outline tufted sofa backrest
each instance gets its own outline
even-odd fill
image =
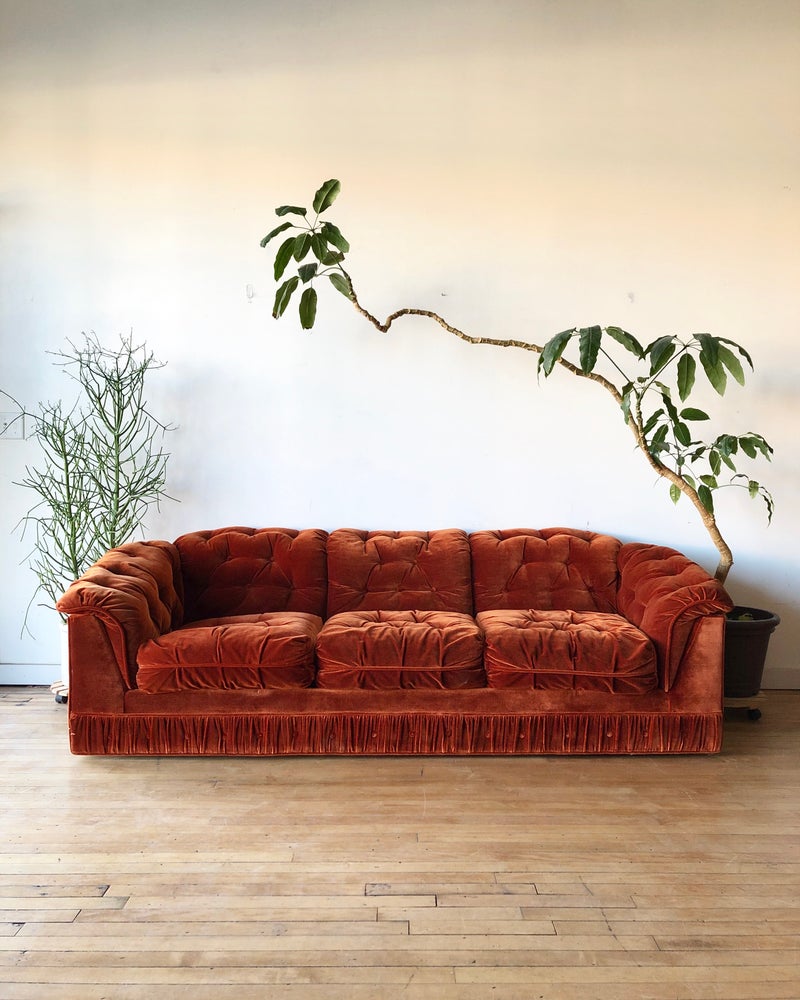
[[[476,532],[470,535],[473,570],[474,611],[534,609],[615,612],[618,581],[617,557],[622,543],[611,536],[564,528],[551,528],[542,530],[522,529]]]
[[[319,529],[304,529],[230,527],[221,529],[195,532],[181,536],[174,542],[180,557],[184,588],[186,622],[214,616],[242,615],[272,611],[300,611],[324,616],[326,601],[326,547],[327,533]]]
[[[398,610],[472,612],[470,549],[467,533],[459,529],[445,529],[429,532],[407,531],[365,531],[353,529],[337,529],[328,537],[328,615],[349,611]]]

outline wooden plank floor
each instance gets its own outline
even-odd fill
[[[395,1000],[678,998],[800,999],[800,691],[767,693],[757,724],[734,711],[726,721],[724,753],[716,757],[516,758],[103,759],[71,757],[66,745],[66,712],[45,688],[0,688],[0,853],[0,999],[5,1000],[252,1000]]]

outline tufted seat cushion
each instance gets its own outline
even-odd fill
[[[565,689],[633,694],[641,694],[654,690],[657,685],[657,665],[654,647],[646,635],[619,615],[597,612],[502,610],[478,613],[477,620],[485,635],[485,660],[488,683],[493,688]]]
[[[373,689],[428,688],[449,689],[485,687],[485,676],[482,659],[483,643],[481,632],[471,617],[463,613],[435,611],[363,611],[339,613],[327,621],[318,637],[317,646],[318,669],[317,686],[322,688]]]
[[[314,652],[316,638],[323,622],[318,616],[299,612],[268,612],[260,614],[200,620],[142,644],[138,653],[137,687],[149,693],[170,692],[200,689],[222,690],[308,687],[313,684],[315,671]]]

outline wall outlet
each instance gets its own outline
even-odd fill
[[[22,413],[18,412],[2,412],[0,415],[0,438],[7,439],[24,439],[24,417]]]

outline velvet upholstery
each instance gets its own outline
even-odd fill
[[[646,693],[657,686],[656,654],[651,642],[643,632],[618,615],[590,612],[525,610],[521,611],[490,611],[477,614],[477,621],[485,635],[485,660],[487,680],[490,687],[590,690],[630,693]]]
[[[685,556],[670,548],[642,543],[629,543],[621,547],[619,555],[620,581],[617,602],[619,612],[643,630],[652,640],[659,656],[661,685],[666,692],[674,684],[687,643],[698,620],[702,616],[726,613],[732,609],[733,603],[723,586]]]
[[[109,552],[68,589],[57,605],[70,619],[69,739],[74,754],[714,753],[720,749],[722,734],[722,670],[727,593],[706,572],[673,550],[564,528],[482,532],[386,532],[230,528],[182,536],[177,542],[136,542]],[[310,688],[309,649],[320,659]],[[531,635],[547,652],[543,657],[526,647]],[[498,682],[500,653],[511,670]],[[485,642],[482,662],[468,651]]]
[[[166,541],[136,541],[109,551],[72,584],[58,602],[58,610],[72,618],[82,615],[93,615],[106,623],[120,673],[126,685],[135,686],[137,652],[141,643],[179,626],[183,618],[183,586],[177,547]]]
[[[474,606],[476,612],[503,609],[563,610],[615,612],[618,575],[617,558],[621,543],[613,537],[577,530],[556,528],[539,531],[524,529],[474,532],[470,537],[473,571]]]
[[[321,616],[326,612],[326,532],[313,529],[299,530],[279,528],[251,529],[242,526],[185,534],[176,540],[185,590],[185,620],[190,621],[212,617],[242,615],[271,611],[298,611]]]
[[[223,690],[251,688],[311,687],[315,678],[315,644],[322,622],[320,617],[300,612],[267,612],[262,614],[199,620],[145,642],[139,648],[137,683],[139,689],[150,693],[208,688]]]
[[[337,529],[328,538],[328,617],[346,611],[391,610],[447,611],[472,614],[470,548],[467,534],[463,530],[447,529],[430,532],[404,531],[361,531],[353,529]]]
[[[454,612],[428,611],[364,611],[337,614],[327,621],[318,638],[317,645],[318,668],[317,685],[322,688],[354,688],[371,689],[434,688],[455,689],[485,686],[486,680],[483,665],[483,636],[471,616]]]

